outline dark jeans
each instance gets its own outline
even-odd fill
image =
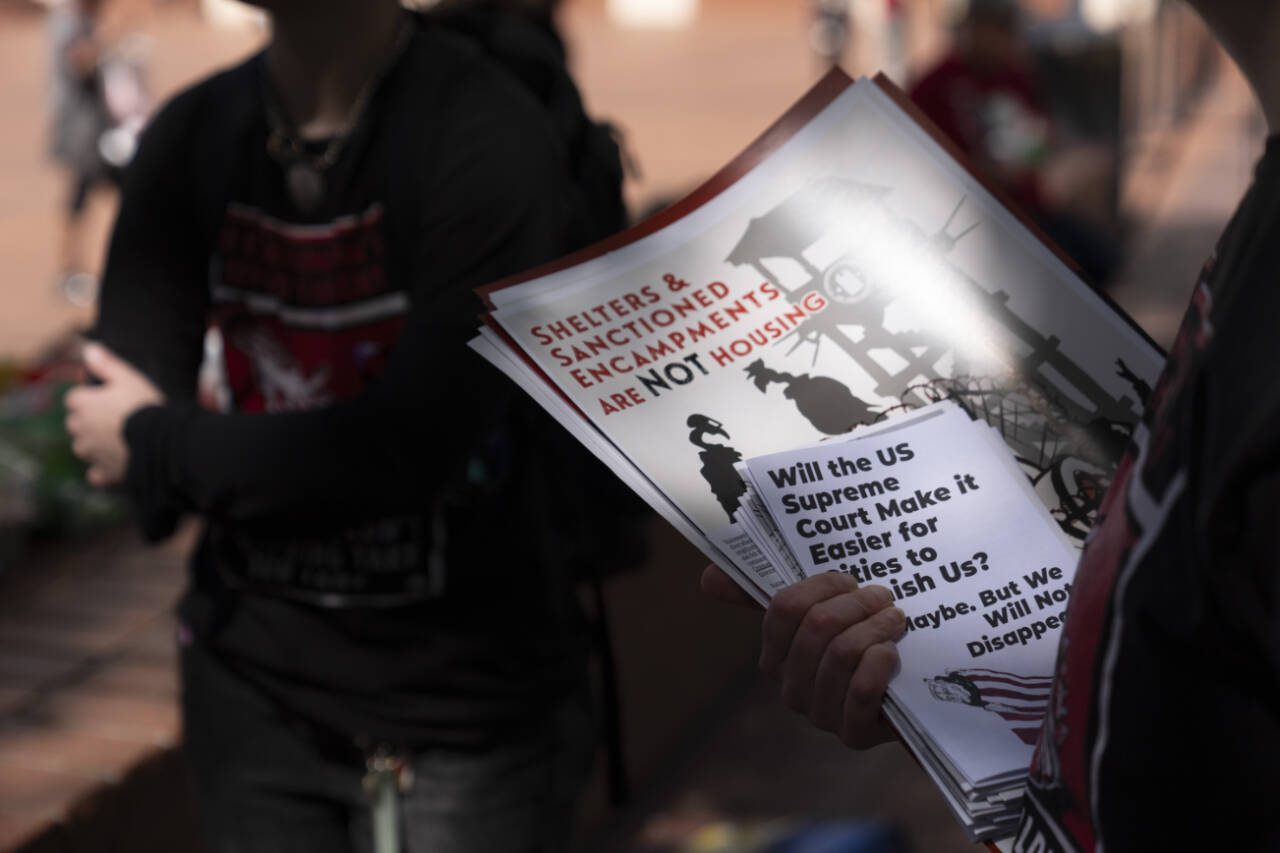
[[[361,786],[365,766],[353,745],[346,752],[320,740],[314,731],[291,718],[202,649],[193,646],[182,650],[182,678],[186,752],[193,774],[209,853],[365,853],[373,848],[369,805]],[[590,772],[595,740],[589,697],[577,694],[522,738],[487,751],[429,750],[412,757],[414,785],[401,799],[401,834],[407,853],[561,853],[570,849],[576,799]]]

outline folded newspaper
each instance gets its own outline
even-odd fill
[[[1061,601],[1041,608],[1036,593],[1066,595],[1074,560],[1063,542],[1082,542],[1163,361],[1160,350],[1121,312],[1080,280],[1070,265],[963,164],[962,158],[886,78],[853,80],[833,70],[743,153],[694,193],[649,220],[566,259],[481,289],[488,309],[473,348],[512,379],[759,603],[811,571],[842,570],[890,587],[913,620],[885,711],[975,838],[998,837],[1008,825],[1031,754],[1026,731],[998,746],[942,710],[947,700],[978,728],[1034,729],[1033,706],[1051,672]],[[805,535],[778,520],[764,456],[828,446],[874,467],[852,475],[859,505],[823,506]],[[930,434],[922,445],[942,454],[961,482],[926,484],[942,462],[903,460],[902,476],[876,467],[881,444],[898,428]],[[1016,725],[972,701],[938,699],[968,691],[990,707],[1001,676],[1024,698]],[[847,548],[839,517],[887,498],[899,513],[869,523]],[[910,490],[863,497],[864,477]],[[907,535],[920,538],[919,567],[889,547],[912,546]],[[987,489],[1004,496],[1001,510],[983,509]],[[969,612],[931,628],[962,602]],[[892,555],[902,571],[876,574]],[[938,488],[946,488],[956,503],[937,505]],[[966,473],[984,488],[967,495]]]

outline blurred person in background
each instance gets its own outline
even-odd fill
[[[1031,65],[1023,28],[1023,14],[1016,0],[969,0],[956,27],[952,50],[910,87],[910,96],[968,157],[1048,233],[1082,268],[1091,281],[1105,285],[1120,262],[1117,241],[1054,199],[1047,186],[1048,171],[1061,153],[1050,114],[1043,101]],[[1082,178],[1098,181],[1097,174]]]
[[[78,304],[85,304],[93,297],[94,281],[87,268],[83,243],[83,218],[90,194],[98,186],[115,183],[118,174],[102,155],[99,143],[112,124],[102,84],[101,64],[107,49],[98,29],[103,0],[65,0],[52,6],[48,14],[52,78],[51,121],[51,154],[67,172],[68,184],[61,245],[59,287],[67,297]]]
[[[853,18],[849,0],[811,0],[812,20],[809,38],[811,46],[822,62],[826,64],[836,65],[841,62],[852,37]]]
[[[207,523],[179,609],[184,735],[210,852],[369,850],[372,826],[402,828],[410,851],[562,851],[568,848],[575,801],[591,767],[595,736],[587,697],[585,632],[569,570],[586,560],[584,530],[608,542],[617,515],[578,478],[582,453],[559,452],[573,441],[467,347],[480,307],[470,289],[552,258],[623,225],[619,155],[606,130],[586,119],[556,41],[530,19],[494,4],[469,39],[432,17],[408,13],[394,0],[271,0],[272,38],[264,52],[179,94],[153,119],[128,173],[103,280],[98,321],[84,357],[94,383],[69,394],[67,426],[94,485],[124,487],[148,538],[164,538],[186,514]],[[215,413],[197,405],[197,380],[207,328],[221,334],[229,410]]]
[[[1191,0],[1193,5],[1240,67],[1259,100],[1271,131],[1252,184],[1195,284],[1181,330],[1085,547],[1074,579],[1047,709],[1030,771],[1024,813],[1012,845],[1017,853],[1174,850],[1275,851],[1280,843],[1280,557],[1275,532],[1280,510],[1280,384],[1274,375],[1280,352],[1280,6],[1269,0]],[[807,579],[775,595],[763,619],[760,667],[781,685],[784,702],[852,747],[864,748],[893,739],[879,711],[896,663],[905,619],[885,587],[859,587],[851,576],[829,573]],[[727,601],[750,603],[727,576],[711,565],[703,575],[704,590]]]

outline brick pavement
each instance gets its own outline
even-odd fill
[[[189,530],[161,549],[145,549],[131,532],[118,532],[93,540],[40,547],[14,571],[0,576],[0,850],[74,850],[71,840],[99,823],[111,824],[112,838],[137,840],[153,832],[189,835],[191,823],[184,795],[171,787],[181,774],[155,772],[171,763],[179,735],[171,606],[184,578],[181,555],[192,541]],[[138,797],[150,800],[157,811],[156,827],[116,825],[116,816],[145,809]],[[142,849],[135,844],[113,849]]]

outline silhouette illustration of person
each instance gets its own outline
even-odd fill
[[[718,435],[728,440],[729,436],[720,422],[701,414],[690,415],[686,423],[692,430],[689,437],[690,442],[701,449],[699,456],[702,463],[701,474],[710,486],[712,491],[732,522],[739,505],[740,499],[747,488],[733,466],[742,459],[742,454],[731,447],[726,445],[707,443],[707,437]]]
[[[773,382],[784,384],[783,397],[794,401],[799,412],[819,431],[829,435],[846,434],[856,426],[873,422],[874,417],[870,406],[850,392],[847,387],[833,378],[804,374],[797,376],[772,370],[759,358],[746,367],[745,371],[763,394]]]

